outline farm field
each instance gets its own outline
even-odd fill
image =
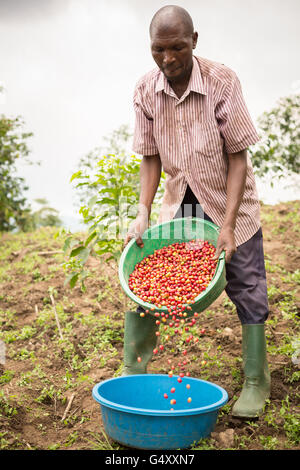
[[[106,437],[101,420],[100,408],[90,394],[95,383],[119,374],[121,370],[123,346],[124,312],[133,307],[120,288],[116,264],[105,264],[103,259],[92,258],[87,262],[91,274],[86,281],[86,292],[77,286],[72,290],[64,286],[65,273],[61,265],[64,260],[62,249],[64,237],[54,237],[58,229],[44,228],[31,233],[2,234],[0,249],[0,338],[5,344],[5,363],[0,365],[0,449],[77,450],[81,449],[120,450],[125,448]],[[193,449],[271,450],[300,449],[299,381],[300,370],[295,353],[300,350],[300,200],[274,206],[262,205],[261,217],[262,221],[270,308],[270,315],[266,325],[268,356],[272,382],[271,397],[262,416],[251,421],[231,417],[231,408],[240,391],[243,381],[241,365],[241,327],[233,305],[224,293],[207,310],[200,314],[191,331],[200,340],[189,348],[191,376],[215,382],[227,390],[230,400],[220,412],[216,428],[210,437],[194,444]],[[168,357],[179,355],[184,347],[183,342],[174,335],[165,350],[154,357],[147,371],[154,373],[168,373]],[[60,331],[55,316],[55,310],[59,319]]]

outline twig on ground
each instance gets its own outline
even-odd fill
[[[37,252],[37,255],[41,256],[45,256],[57,254],[63,254],[63,251],[61,250],[57,251],[47,251]]]
[[[74,415],[80,408],[81,407],[79,407],[75,408],[70,414],[70,417]]]
[[[75,396],[75,394],[72,394],[70,398],[67,406],[64,413],[62,418],[61,421],[64,421],[71,407],[73,400]]]

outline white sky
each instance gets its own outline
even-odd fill
[[[41,166],[21,167],[21,175],[25,177],[30,189],[26,195],[31,199],[44,197],[63,215],[77,215],[73,204],[74,192],[68,178],[76,169],[80,158],[102,143],[102,138],[123,124],[134,125],[132,97],[135,84],[139,77],[156,66],[150,54],[148,28],[153,14],[161,7],[169,3],[157,0],[0,0],[0,83],[6,88],[0,102],[0,112],[11,117],[21,115],[26,121],[26,130],[35,133],[30,142],[32,159],[41,161]],[[273,108],[278,98],[300,90],[300,67],[299,54],[300,32],[299,24],[300,0],[188,0],[179,2],[174,0],[170,3],[184,6],[192,16],[199,38],[195,54],[223,63],[233,69],[239,75],[248,107],[254,122],[263,111]],[[273,190],[259,185],[260,196],[268,203],[290,196],[281,186]],[[291,198],[298,197],[293,190]]]

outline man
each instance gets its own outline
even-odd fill
[[[162,222],[180,216],[185,204],[192,205],[192,214],[182,214],[195,216],[199,208],[204,211],[204,218],[211,220],[221,228],[215,253],[217,258],[225,249],[226,259],[227,294],[235,305],[242,325],[242,348],[245,379],[241,395],[233,407],[233,416],[254,417],[260,413],[270,393],[270,376],[267,362],[264,323],[268,316],[268,302],[262,238],[259,216],[259,204],[251,162],[247,153],[248,146],[256,143],[259,139],[246,107],[238,78],[234,72],[226,66],[192,55],[197,43],[198,34],[194,30],[191,17],[183,8],[176,6],[167,6],[160,9],[153,17],[150,27],[151,53],[158,67],[141,78],[137,84],[134,95],[134,105],[136,116],[133,150],[143,156],[140,173],[141,188],[138,215],[125,240],[125,246],[133,236],[139,246],[143,246],[142,234],[148,226],[152,203],[159,184],[162,166],[166,175],[165,191],[159,221]],[[149,315],[141,319],[137,312],[127,312],[125,318],[124,355],[124,374],[144,373],[156,342],[156,327],[154,319]],[[136,362],[137,355],[143,358],[141,363]]]

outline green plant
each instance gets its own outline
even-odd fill
[[[79,436],[79,435],[78,431],[75,431],[69,435],[67,441],[65,443],[65,447],[67,447],[71,446],[75,443]]]
[[[231,312],[235,312],[236,308],[232,301],[227,297],[225,297],[225,299],[223,301],[223,305],[227,311]]]
[[[95,174],[97,170],[97,164],[100,156],[107,155],[116,155],[124,157],[130,153],[130,141],[132,134],[129,129],[128,125],[122,125],[117,129],[116,129],[111,133],[103,138],[103,145],[97,147],[79,160],[78,169],[83,174]],[[75,197],[78,202],[79,207],[98,194],[98,186],[84,185],[76,187],[76,192]]]
[[[32,277],[34,281],[39,281],[43,280],[43,277],[39,269],[40,268],[37,268],[32,271]]]
[[[65,377],[64,375],[63,379],[66,385],[65,384],[65,388],[66,390],[75,386],[75,379],[74,379],[72,374],[70,373],[68,369],[66,369],[65,373]]]
[[[274,450],[277,448],[278,444],[278,440],[276,437],[268,436],[259,436],[259,439],[262,446],[267,450]]]
[[[8,449],[9,447],[9,440],[5,437],[10,437],[8,436],[8,432],[0,432],[0,450]]]
[[[223,416],[224,415],[228,415],[230,413],[231,409],[231,404],[228,403],[224,405],[221,409],[218,416],[218,420],[220,420]]]
[[[0,376],[0,384],[2,384],[9,383],[10,381],[14,376],[14,371],[8,370],[7,370],[1,375]]]
[[[12,353],[12,357],[17,360],[23,360],[30,359],[35,360],[35,355],[34,351],[29,351],[25,348],[23,348],[19,350]]]
[[[282,400],[282,405],[279,414],[283,418],[284,422],[283,428],[290,443],[294,445],[299,444],[300,440],[300,413],[293,413],[291,409],[290,410],[290,405],[289,396],[286,396],[284,400]]]
[[[233,382],[237,384],[241,384],[242,380],[242,375],[241,370],[235,367],[231,367],[231,373],[233,380]]]
[[[58,443],[56,444],[52,444],[49,446],[48,447],[49,450],[56,450],[60,448],[60,444]]]
[[[278,345],[274,344],[268,344],[267,349],[267,351],[271,354],[280,354],[285,355],[289,357],[292,356],[293,352],[294,352],[294,348],[291,342],[291,338],[289,334],[285,334],[281,339],[281,340]]]
[[[279,429],[278,418],[277,412],[276,405],[273,403],[268,399],[267,398],[264,410],[264,421],[270,426],[274,427],[275,431]]]
[[[28,188],[25,184],[24,178],[17,176],[17,170],[16,165],[18,160],[22,159],[28,163],[29,149],[27,145],[27,140],[34,134],[23,132],[24,122],[20,116],[13,119],[7,118],[1,114],[0,119],[0,231],[9,231],[18,228],[23,229],[26,225],[26,218],[30,210],[28,206],[24,193]]]
[[[197,442],[193,443],[192,447],[190,448],[193,450],[215,450],[215,447],[211,438],[204,438]]]
[[[14,396],[9,396],[9,398],[5,395],[5,394],[3,390],[0,390],[0,416],[4,416],[9,418],[17,414],[17,410],[15,406],[11,405],[11,404],[8,399],[11,398]]]
[[[292,373],[292,375],[287,378],[287,382],[291,383],[295,383],[300,381],[300,371],[296,371]]]
[[[116,132],[109,141],[109,147],[105,153],[101,153],[103,149],[97,149],[89,154],[85,161],[81,163],[81,168],[72,175],[71,182],[76,181],[75,189],[86,197],[80,199],[83,204],[79,211],[87,228],[87,232],[83,240],[79,240],[70,233],[67,233],[63,249],[68,259],[63,265],[67,275],[66,282],[72,289],[78,281],[84,289],[84,282],[89,273],[84,268],[89,256],[106,256],[101,258],[107,262],[114,260],[118,260],[122,251],[124,238],[129,228],[129,223],[136,218],[139,193],[139,176],[141,157],[134,155],[128,157],[122,144],[127,141],[129,134],[127,129],[123,128]],[[155,201],[162,199],[162,184],[158,189]],[[156,215],[157,207],[155,202],[151,214],[152,220]],[[161,182],[164,181],[165,176],[162,171]]]
[[[287,173],[294,173],[298,174],[300,169],[300,135],[299,131],[300,117],[300,95],[296,94],[280,98],[276,106],[268,112],[263,113],[258,119],[261,140],[249,150],[256,174],[260,176],[265,176],[270,170],[273,174],[281,177]]]
[[[87,273],[83,268],[90,255],[97,256],[108,254],[107,260],[118,259],[121,254],[124,236],[129,220],[135,218],[136,212],[131,208],[136,208],[138,194],[136,190],[140,159],[133,155],[129,161],[124,157],[110,155],[99,158],[96,173],[92,178],[88,175],[83,175],[81,170],[72,176],[71,181],[76,179],[80,181],[77,186],[97,187],[97,194],[90,199],[87,204],[81,207],[80,212],[87,227],[87,235],[84,241],[79,241],[70,234],[66,239],[63,249],[70,259],[66,267],[70,273],[66,281],[72,288],[79,279],[83,284]]]
[[[36,328],[29,326],[31,325],[26,325],[19,331],[6,331],[0,334],[0,337],[2,337],[4,341],[4,342],[8,343],[8,344],[18,340],[23,340],[28,339],[33,337],[37,332]]]
[[[90,445],[93,450],[122,450],[122,446],[121,448],[117,443],[110,443],[109,439],[104,431],[101,430],[102,438],[99,433],[91,432],[90,433],[90,434],[94,439],[95,440],[85,439]]]
[[[60,390],[56,390],[54,386],[50,385],[45,387],[41,390],[40,394],[35,400],[36,402],[41,403],[47,404],[52,403],[55,399],[62,400],[63,403],[65,401]]]
[[[300,284],[300,269],[298,269],[291,273],[287,273],[286,275],[281,277],[281,279],[285,282],[294,284],[292,283],[295,283]]]

